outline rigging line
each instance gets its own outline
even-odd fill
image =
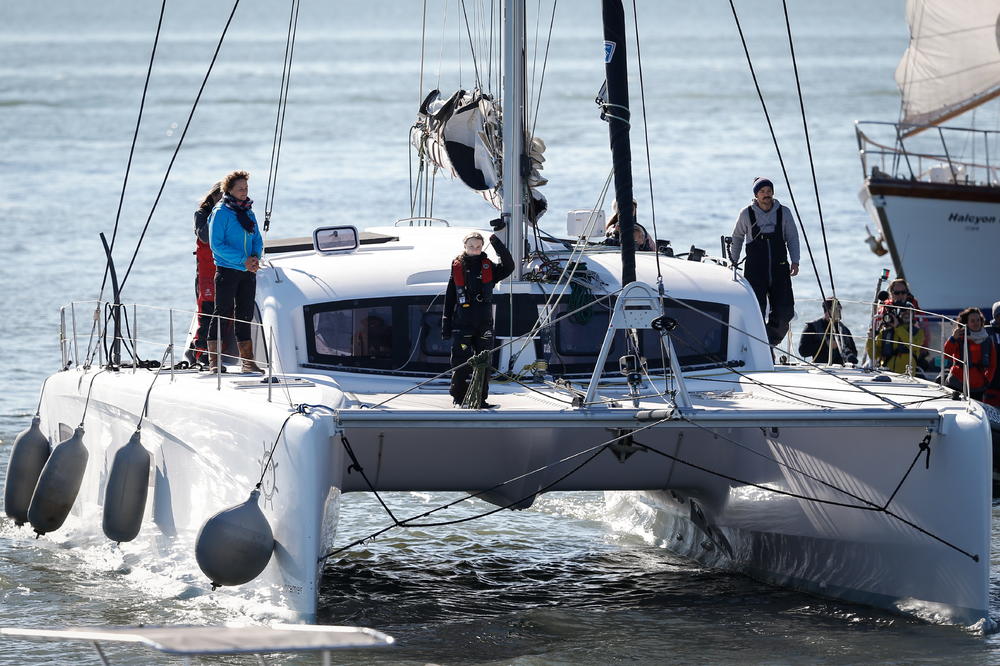
[[[487,68],[487,90],[491,96],[493,96],[492,83],[495,63],[493,62],[494,42],[495,32],[497,28],[494,21],[496,12],[495,0],[490,0],[490,6],[488,24],[488,29],[487,60],[486,58]]]
[[[801,230],[822,298],[826,299],[825,293],[805,227],[794,196],[791,183],[768,110],[752,62],[748,47],[735,6],[734,0],[729,1],[743,47],[749,68],[762,108],[788,190],[794,212]]]
[[[297,27],[298,14],[300,5],[299,0],[292,0],[286,42],[275,127],[265,198],[265,217],[263,225],[265,237],[270,227],[270,220],[277,183],[277,176],[287,103]]]
[[[973,554],[919,526],[913,522],[887,509],[864,500],[859,500],[871,506],[864,506],[807,496],[740,479],[723,473],[712,470],[638,442],[634,442],[635,445],[679,463],[718,477],[743,485],[752,487],[778,494],[815,503],[877,513],[883,513],[907,525],[946,546],[968,557],[977,563],[980,559],[978,554]]]
[[[846,379],[789,351],[788,355],[817,370],[833,377],[845,383],[855,389],[868,394],[894,407],[901,407],[897,403],[862,386],[853,384]],[[675,303],[726,327],[761,343],[768,344],[766,340],[760,338],[715,316],[707,311],[703,311],[687,303],[681,299],[670,299]],[[741,374],[733,369],[729,369],[737,374]]]
[[[526,104],[527,108],[531,108],[532,104],[531,95],[534,88],[535,79],[537,72],[538,40],[540,23],[536,18],[541,15],[541,0],[537,0],[535,27],[534,38],[532,48],[532,53],[531,76],[530,85],[526,86],[527,97]],[[527,13],[527,2],[525,2],[523,11]],[[527,39],[524,43],[527,44]]]
[[[789,471],[809,479],[867,505],[873,509],[886,509],[895,495],[895,491],[884,505],[877,504],[841,487],[778,459],[755,450],[733,438],[725,434],[696,422],[678,410],[678,418],[703,431],[715,438],[719,438],[747,452],[763,459]],[[910,472],[908,470],[897,486],[896,491],[901,487]],[[922,453],[922,448],[917,457]]]
[[[113,231],[109,248],[113,251],[115,244],[128,179],[133,159],[147,94],[152,70],[165,11],[166,0],[163,0],[161,6],[154,42],[151,52],[145,80],[138,115],[130,149],[115,220]],[[110,268],[110,260],[106,264],[98,301],[102,300]]]
[[[86,415],[88,410],[93,386],[97,376],[108,370],[103,368],[97,371],[91,379],[86,398],[82,416],[81,417],[80,427],[82,428],[84,424]]]
[[[918,404],[923,402],[945,398],[950,396],[951,390],[944,389],[939,391],[938,395],[929,396],[925,393],[893,393],[894,396],[914,398],[919,399],[904,404]],[[708,382],[717,383],[742,384],[738,379],[729,379],[718,376],[693,376],[689,375],[688,378],[702,380]],[[822,390],[827,392],[848,393],[853,393],[855,390],[839,387],[827,387]],[[789,389],[799,389],[803,386],[795,384],[768,384],[766,386]],[[854,403],[843,403],[846,404],[856,404]],[[728,368],[726,372],[731,372]],[[935,383],[934,386],[940,386]]]
[[[420,104],[424,96],[424,88],[423,84],[425,64],[426,30],[427,24],[427,0],[423,0],[422,5],[421,37],[420,50],[420,62],[418,84],[418,94],[417,103]],[[412,215],[412,205],[411,207],[411,217]]]
[[[558,0],[553,0],[552,10],[550,18],[548,33],[539,84],[536,96],[536,102],[531,124],[530,138],[534,138],[539,112],[539,110],[547,67],[547,63],[551,42],[555,16]]]
[[[769,391],[781,397],[813,407],[828,408],[828,404],[857,406],[856,401],[841,401],[828,398],[808,396],[792,391],[787,391],[775,387],[784,385],[774,385],[766,383],[752,377],[748,374],[740,371],[735,368],[729,368],[730,372],[761,388]],[[705,348],[706,356],[722,363],[722,359]],[[682,335],[684,342],[693,347],[699,342]],[[892,402],[893,407],[903,407],[904,405]],[[840,378],[834,373],[827,371],[834,376]],[[823,369],[814,365],[814,368]],[[804,388],[794,386],[791,388]],[[849,386],[854,386],[848,382]]]
[[[442,526],[464,522],[488,516],[518,504],[544,492],[577,471],[592,460],[610,445],[630,437],[636,433],[662,424],[671,417],[667,417],[656,422],[633,430],[596,445],[569,455],[559,460],[527,472],[475,493],[467,493],[462,497],[444,504],[422,513],[405,519],[351,543],[329,552],[319,558],[320,562],[382,534],[396,527],[410,528],[417,527]],[[413,522],[466,501],[514,482],[527,478],[557,465],[591,453],[595,454],[562,477],[516,501],[493,510],[468,518],[429,524],[419,524]],[[324,405],[317,405],[314,407],[331,408]],[[374,494],[378,492],[371,488]]]
[[[448,16],[449,0],[444,0],[443,5],[444,7],[442,23],[439,53],[437,72],[437,78],[435,86],[436,89],[440,89],[443,58],[443,53],[445,42],[445,36],[447,32],[447,20]]]
[[[465,0],[460,0],[467,34],[468,38],[468,42],[475,74],[475,80],[477,88],[481,89],[482,85],[478,65],[478,60],[476,54],[475,46],[466,9]]]
[[[372,409],[379,407],[398,397],[405,395],[458,369],[470,364],[472,359],[470,359],[459,365],[448,369],[430,378],[394,395],[387,398],[381,402],[371,406]],[[620,289],[598,298],[572,311],[566,313],[549,323],[554,324],[562,320],[572,316],[605,300],[623,291]],[[512,339],[498,345],[492,349],[488,350],[490,355],[494,354],[505,347],[513,344],[516,340]]]
[[[161,197],[173,166],[190,126],[196,109],[206,86],[210,75],[217,59],[226,35],[241,0],[235,0],[233,7],[221,34],[210,63],[189,114],[180,138],[174,151],[150,212],[148,216],[125,274],[121,281],[119,288],[119,294],[123,290],[131,271],[151,221],[157,205]]]
[[[787,5],[787,0],[782,0],[783,7],[792,65],[794,73],[805,140],[816,202],[818,215],[828,271],[832,296],[836,298],[836,291],[824,219],[814,161],[800,80],[794,48],[789,16]]]
[[[567,273],[571,264],[575,263],[578,252],[580,257],[584,256],[586,248],[585,235],[572,248],[561,273],[552,290],[547,296],[543,308],[543,312],[536,320],[523,339],[521,346],[511,357],[513,363],[527,347],[534,335],[543,328],[556,322],[543,323],[543,318],[549,319],[554,308],[558,306],[566,291],[570,287],[572,280],[572,272],[567,278]],[[602,206],[611,183],[615,172],[611,169],[599,196],[597,204],[592,211],[588,227],[596,221],[596,213],[598,206]],[[567,279],[563,286],[563,278]]]
[[[137,431],[141,429],[142,422],[144,418],[148,417],[148,410],[151,393],[156,381],[161,374],[167,357],[173,349],[173,344],[168,344],[161,359],[160,364],[157,369],[146,393],[142,409],[136,428]]]
[[[297,414],[305,414],[300,405],[287,415],[279,429],[274,442],[269,452],[267,460],[262,467],[262,471],[259,479],[254,488],[258,490],[261,489],[263,482],[265,476],[273,458],[274,453],[278,444],[291,417]]]
[[[905,115],[905,102],[914,73],[913,58],[909,57],[912,49],[916,49],[922,27],[926,5],[924,2],[919,5],[919,16],[908,26],[910,34],[907,48],[904,54],[906,65],[903,78],[904,80],[903,84],[900,88],[900,102],[897,123],[901,123]],[[896,139],[901,143],[901,138]]]
[[[649,144],[648,121],[646,110],[644,83],[638,23],[636,0],[633,0],[633,21],[636,44],[637,59],[639,78],[639,84],[644,136],[650,199],[651,216],[658,281],[662,284],[662,275],[660,263],[660,254],[659,249],[656,245],[658,238],[656,227],[655,207],[650,150]]]
[[[342,430],[340,439],[342,444],[351,460],[351,464],[348,468],[348,474],[352,468],[357,470],[360,474],[365,482],[372,491],[378,501],[396,526],[400,524],[400,522],[378,492],[375,490],[374,486],[366,474],[346,436]]]

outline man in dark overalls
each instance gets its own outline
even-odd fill
[[[451,364],[456,367],[466,362],[476,353],[493,348],[493,290],[496,284],[510,275],[515,270],[512,255],[495,234],[490,236],[490,241],[500,258],[500,265],[496,264],[483,253],[483,236],[477,232],[471,232],[463,240],[464,252],[453,261],[445,299],[442,323],[442,337],[447,340],[452,337]],[[461,405],[466,394],[473,369],[470,364],[454,370],[449,391],[456,406]],[[490,377],[487,373],[482,392],[482,407],[487,408],[494,407],[486,402]]]
[[[797,230],[791,211],[775,199],[772,181],[765,178],[756,178],[753,184],[754,201],[740,212],[732,237],[732,261],[738,264],[745,241],[747,255],[743,273],[755,293],[763,316],[767,317],[765,324],[770,345],[778,345],[788,332],[790,322],[794,314],[794,301],[790,277],[798,275],[800,254]]]

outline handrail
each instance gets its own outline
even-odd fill
[[[220,315],[199,313],[195,310],[132,303],[119,305],[125,313],[131,308],[131,335],[127,341],[131,346],[132,365],[133,373],[142,361],[136,349],[139,343],[170,350],[170,381],[174,382],[174,371],[181,368],[174,361],[174,334],[175,314],[191,318],[202,316],[235,323],[244,321],[233,317],[225,317]],[[76,306],[86,304],[94,306],[95,315],[104,320],[103,315],[96,315],[106,306],[114,306],[113,302],[90,299],[70,302],[60,308],[59,342],[63,369],[81,365],[78,351],[79,339],[75,321]],[[139,314],[141,312],[151,311],[166,316],[166,326],[166,342],[155,336],[143,337],[138,334]],[[266,359],[259,364],[266,367],[269,382],[273,379],[274,371],[273,362],[275,351],[273,347],[274,339],[273,330],[269,339],[264,323],[252,321],[243,322],[252,326],[265,350]],[[99,326],[97,349],[101,353],[108,328]],[[224,355],[220,344],[217,388],[221,388],[222,359]],[[185,346],[183,351],[204,351],[191,346]],[[70,330],[67,330],[67,309],[71,316]],[[87,358],[84,367],[88,367],[92,358]],[[269,389],[267,401],[271,401],[271,393]],[[150,329],[156,331],[157,327],[151,324]],[[99,364],[103,366],[103,352]],[[220,336],[222,326],[217,326]]]
[[[411,216],[413,217],[400,218],[395,221],[394,227],[399,227],[404,222],[409,222],[409,226],[433,226],[433,223],[438,222],[443,223],[443,226],[450,227],[450,223],[446,219],[437,217],[427,216]],[[425,225],[413,225],[417,221],[423,221],[429,223]]]
[[[960,364],[964,367],[968,367],[968,337],[963,335],[965,342],[959,356],[946,353],[944,347],[954,330],[967,327],[955,318],[943,314],[903,305],[891,305],[878,300],[874,303],[869,301],[838,299],[841,306],[857,306],[859,312],[863,309],[864,315],[852,318],[854,322],[861,320],[868,330],[862,335],[852,333],[849,337],[860,351],[862,343],[867,357],[870,350],[874,353],[861,364],[863,367],[889,369],[878,363],[882,360],[875,352],[875,344],[885,310],[890,307],[910,313],[909,322],[910,326],[909,341],[892,341],[896,346],[905,346],[909,357],[905,373],[912,377],[917,374],[919,364],[914,362],[921,357],[936,357],[939,362],[936,366],[937,376],[933,378],[944,387],[951,365]],[[959,392],[967,399],[970,395],[968,372],[963,372],[963,390]],[[925,331],[925,344],[917,344],[912,341],[918,329]],[[797,299],[797,303],[822,303],[821,299]],[[940,325],[935,344],[930,338],[934,337],[933,326],[935,322]],[[820,358],[812,361],[819,365],[831,365]],[[830,334],[824,332],[811,334],[825,338]],[[948,323],[953,325],[952,332],[945,331]],[[804,330],[799,336],[807,335]]]
[[[888,177],[918,180],[924,175],[922,160],[933,160],[948,168],[952,182],[957,184],[963,175],[967,182],[991,188],[997,180],[998,167],[990,164],[989,139],[1000,137],[1000,131],[983,129],[942,126],[918,126],[927,129],[935,129],[937,138],[940,142],[941,153],[924,150],[912,150],[904,144],[900,129],[916,126],[880,121],[855,121],[855,128],[859,154],[864,178],[869,177],[869,157],[881,156],[881,168],[886,171],[885,157],[895,157],[890,168],[893,173],[885,172]],[[982,135],[985,161],[958,159],[953,156],[954,151],[949,149],[949,140],[945,137],[947,131],[953,149],[957,145],[955,135],[960,135],[961,146],[970,145],[974,151],[978,141],[975,137]],[[864,130],[868,126],[892,127],[895,131],[895,145],[891,146],[872,139]],[[913,170],[910,157],[918,159],[917,174]],[[900,175],[901,165],[898,160],[901,156],[906,160],[905,169]],[[973,136],[971,143],[963,137]]]

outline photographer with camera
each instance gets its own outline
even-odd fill
[[[984,329],[985,319],[979,308],[967,308],[959,313],[958,322],[952,335],[946,342],[944,348],[945,355],[953,361],[946,381],[947,386],[957,391],[964,392],[965,373],[964,368],[967,360],[968,367],[969,397],[978,400],[983,400],[986,389],[990,384],[996,371],[997,359],[997,351],[988,331]],[[966,360],[966,346],[968,355]]]
[[[878,322],[874,338],[870,343],[869,351],[876,364],[893,372],[904,374],[912,362],[916,368],[924,365],[926,333],[914,321],[914,305],[910,300],[900,304],[888,304],[883,306]]]

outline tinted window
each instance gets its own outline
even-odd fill
[[[727,361],[729,306],[721,304],[694,300],[681,302],[669,298],[666,303],[666,316],[677,320],[677,327],[669,334],[681,365],[686,366],[720,363]],[[642,332],[642,341],[645,355],[649,358],[650,366],[661,366],[659,346],[659,332],[647,330]]]
[[[441,372],[449,367],[450,343],[441,339],[440,323],[443,298],[421,297],[385,299],[363,299],[306,306],[305,311],[308,359],[310,363],[333,366],[382,370],[424,372],[428,371]]]

